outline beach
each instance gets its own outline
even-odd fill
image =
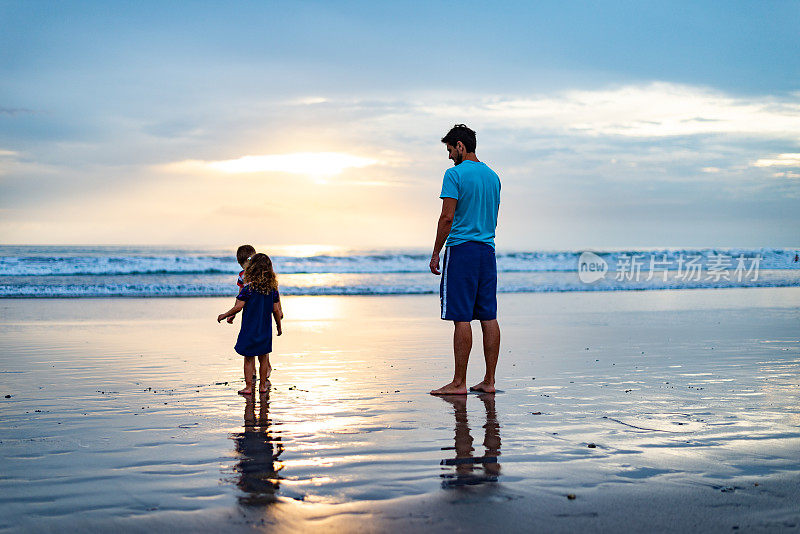
[[[1,300],[0,430],[2,531],[163,531],[178,528],[200,531],[314,530],[380,532],[500,529],[512,531],[638,531],[771,532],[800,530],[800,401],[800,288],[796,287],[674,290],[512,293],[498,295],[502,342],[496,395],[441,399],[427,394],[452,378],[451,325],[438,319],[439,303],[436,295],[366,296],[284,296],[284,334],[274,340],[272,388],[267,396],[249,401],[235,394],[242,386],[241,358],[232,351],[239,325],[216,324],[216,316],[230,307],[234,297],[13,299]],[[478,325],[468,378],[478,383],[483,371]]]

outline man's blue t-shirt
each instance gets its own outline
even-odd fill
[[[457,199],[455,215],[445,246],[453,246],[469,241],[484,242],[495,248],[494,242],[500,199],[500,181],[498,175],[483,163],[466,160],[445,172],[440,198],[452,198]]]

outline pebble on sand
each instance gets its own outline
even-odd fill
[[[5,398],[10,398],[13,396],[9,394],[7,394],[6,393]]]
[[[596,444],[592,443],[587,444],[588,448],[596,448]]]
[[[569,500],[573,500],[576,499],[576,495],[571,493],[566,495]]]

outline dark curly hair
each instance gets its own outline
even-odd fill
[[[278,289],[278,283],[276,275],[273,268],[271,259],[265,254],[261,253],[257,253],[250,258],[245,267],[245,271],[243,277],[245,284],[249,284],[251,288],[260,293],[264,294],[268,294],[272,291]]]
[[[468,154],[476,151],[476,132],[463,124],[456,124],[441,140],[441,142],[455,147],[458,142],[461,140]]]

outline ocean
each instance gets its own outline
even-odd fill
[[[497,251],[498,292],[611,291],[625,290],[800,286],[800,264],[797,250],[772,248],[730,249],[661,249],[570,251]],[[233,249],[189,247],[117,246],[0,246],[0,298],[81,297],[182,297],[235,295],[238,267]],[[328,248],[277,247],[265,251],[272,257],[282,293],[288,295],[365,295],[438,293],[439,277],[428,272],[429,252],[421,249],[351,250]]]

